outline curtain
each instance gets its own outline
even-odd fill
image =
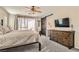
[[[21,17],[17,17],[16,22],[16,29],[21,30],[35,30],[35,20],[37,19],[33,18]]]

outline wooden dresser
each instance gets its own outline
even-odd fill
[[[70,49],[74,47],[74,31],[67,31],[55,30],[49,30],[50,41],[51,40],[52,40],[61,44],[69,48]]]

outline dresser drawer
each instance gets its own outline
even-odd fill
[[[63,45],[68,47],[69,48],[74,46],[74,31],[64,31],[54,30],[50,30],[50,39],[57,42],[62,44]]]

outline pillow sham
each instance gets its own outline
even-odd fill
[[[8,33],[12,31],[9,27],[10,26],[3,26],[3,32],[4,34]]]
[[[0,34],[1,36],[4,32],[4,30],[2,26],[0,26]]]
[[[3,35],[3,33],[4,32],[0,31],[0,35]]]

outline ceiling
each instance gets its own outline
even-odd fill
[[[41,17],[47,16],[48,15],[52,13],[53,11],[52,7],[51,9],[52,6],[39,6],[42,12],[42,13],[29,14],[30,11],[24,7],[28,7],[26,6],[3,6],[3,8],[11,14],[13,14],[24,15],[28,16]]]

